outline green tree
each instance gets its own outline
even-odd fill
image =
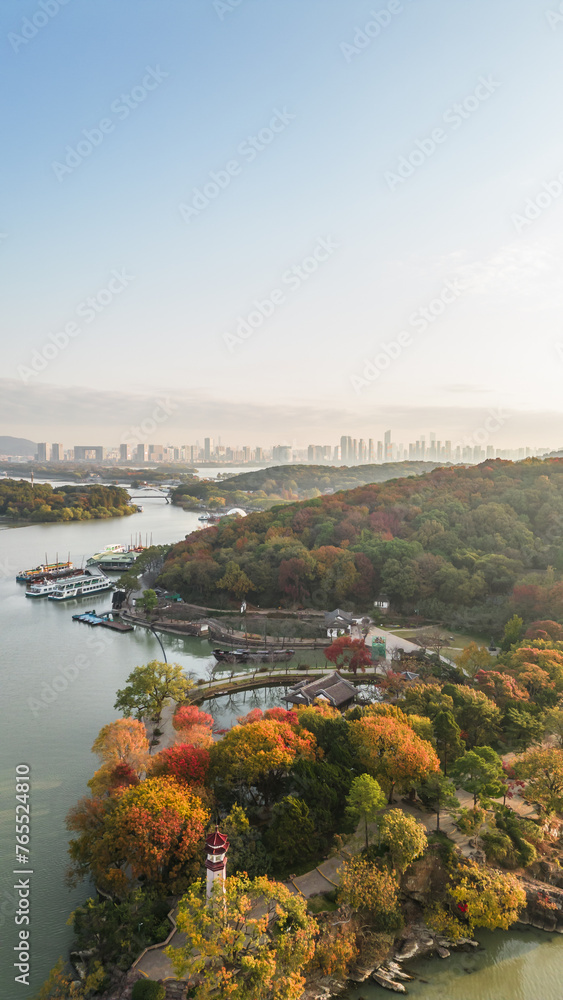
[[[274,864],[274,870],[285,873],[295,864],[296,858],[305,861],[314,854],[316,845],[315,826],[311,818],[309,808],[305,800],[292,796],[286,796],[280,802],[275,804],[272,811],[272,823],[264,838],[265,845],[271,854]]]
[[[152,719],[158,724],[164,707],[172,701],[181,701],[186,699],[193,684],[183,673],[183,668],[178,664],[169,664],[154,660],[145,665],[135,668],[128,677],[126,687],[117,691],[116,701],[114,707],[128,717],[133,716],[139,720]]]
[[[477,801],[486,798],[496,798],[503,794],[503,773],[501,757],[491,748],[486,746],[481,746],[468,751],[455,761],[451,769],[451,776],[457,785],[473,795],[474,809],[477,805]]]
[[[149,588],[150,589],[145,590],[141,598],[137,602],[137,606],[139,606],[149,615],[158,607],[158,597],[155,591]]]
[[[422,855],[427,845],[427,836],[423,825],[413,817],[399,809],[392,809],[385,813],[380,822],[380,833],[381,843],[388,847],[393,869],[403,873],[414,860]]]
[[[436,830],[440,831],[440,817],[441,811],[445,808],[456,809],[459,807],[459,802],[455,793],[455,786],[452,780],[448,778],[440,771],[429,775],[425,781],[420,783],[417,787],[418,794],[422,802],[436,811]]]
[[[124,591],[126,596],[125,599],[128,603],[131,594],[139,590],[140,588],[139,581],[139,577],[136,571],[133,568],[120,576],[116,585],[117,589]]]
[[[474,642],[470,642],[460,655],[456,659],[457,665],[468,675],[473,679],[477,672],[482,669],[487,670],[493,665],[493,659],[487,649],[479,646]]]
[[[437,752],[445,775],[447,775],[447,767],[449,761],[455,761],[463,752],[465,748],[465,742],[460,738],[461,731],[455,720],[453,713],[442,709],[436,716],[434,720],[434,730]]]
[[[514,769],[517,777],[526,780],[527,784],[522,794],[523,798],[528,802],[535,804],[545,813],[556,812],[563,813],[563,751],[558,748],[551,748],[543,747],[528,750],[515,765]]]
[[[510,649],[511,645],[518,642],[522,636],[524,623],[522,618],[515,613],[506,623],[504,629],[503,638],[501,643],[501,647],[504,651],[508,651]]]
[[[165,952],[171,960],[176,976],[183,979],[194,977],[195,984],[192,988],[193,1000],[210,1000],[217,997],[228,997],[232,1000],[299,1000],[305,984],[303,970],[313,957],[317,923],[307,912],[306,900],[290,892],[283,884],[264,877],[253,879],[240,875],[225,879],[224,894],[219,881],[215,883],[211,906],[207,902],[204,882],[196,882],[180,902],[177,919],[178,928],[186,937],[185,944],[177,948],[169,945]]]
[[[356,821],[363,818],[365,829],[365,840],[366,850],[369,846],[368,833],[368,823],[375,822],[380,811],[385,805],[387,798],[378,782],[368,774],[363,774],[354,778],[347,799],[347,811]]]

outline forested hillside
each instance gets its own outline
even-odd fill
[[[419,474],[430,471],[437,467],[436,463],[417,461],[407,461],[351,467],[335,467],[323,465],[287,465],[254,470],[220,480],[187,480],[173,492],[173,502],[183,505],[193,500],[208,502],[213,499],[224,498],[226,503],[246,505],[250,502],[258,506],[268,499],[291,501],[318,496],[328,491],[347,490],[369,483],[379,483],[394,478]],[[204,475],[206,470],[200,470],[199,474]]]
[[[527,460],[518,464],[498,460],[471,467],[439,468],[426,475],[362,486],[354,490],[278,507],[193,534],[172,549],[161,578],[167,587],[179,591],[186,599],[223,606],[244,596],[262,606],[308,605],[321,608],[346,607],[367,610],[382,591],[390,597],[394,609],[452,623],[499,628],[511,608],[529,619],[537,617],[563,618],[563,460]]]

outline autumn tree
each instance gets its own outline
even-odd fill
[[[388,716],[366,716],[351,723],[352,740],[356,747],[361,762],[367,771],[388,789],[389,800],[391,804],[395,785],[403,790],[412,787],[413,783],[424,778],[427,774],[439,769],[439,760],[433,747],[427,742],[419,738],[408,725]]]
[[[423,825],[413,817],[399,809],[391,809],[384,814],[380,822],[380,839],[382,844],[388,847],[392,868],[402,874],[414,860],[422,855],[427,845],[427,836]]]
[[[380,868],[358,856],[345,862],[340,870],[340,882],[338,892],[338,899],[354,911],[359,911],[362,917],[369,919],[376,931],[393,932],[401,928],[403,923],[399,899],[399,885],[395,874]]]
[[[450,890],[452,896],[467,921],[471,934],[476,926],[491,930],[500,929],[507,930],[517,921],[519,914],[526,904],[526,894],[516,877],[500,871],[484,867],[468,860],[458,870],[454,878],[454,883]]]
[[[212,735],[214,724],[213,716],[203,711],[194,705],[183,705],[178,707],[173,717],[172,722],[174,728],[178,734],[176,741],[183,744],[190,744],[197,747],[209,747],[213,741]]]
[[[368,831],[368,824],[376,821],[379,813],[386,803],[386,796],[378,782],[368,774],[362,774],[353,779],[347,799],[347,812],[356,821],[363,819],[365,831],[365,840],[366,850],[369,846]]]
[[[249,592],[256,589],[254,585],[247,575],[242,569],[238,563],[233,560],[228,562],[223,576],[217,581],[216,586],[218,590],[225,590],[237,601],[243,600]]]
[[[514,768],[516,776],[527,781],[522,797],[528,802],[537,805],[541,811],[548,813],[552,812],[563,813],[563,750],[556,747],[550,748],[544,747],[529,750],[515,763]]]
[[[487,649],[479,646],[473,640],[456,659],[457,664],[469,677],[474,677],[477,671],[490,669],[494,661]]]
[[[457,785],[473,795],[474,808],[476,808],[478,799],[496,798],[503,794],[503,774],[501,757],[491,748],[486,746],[482,746],[466,752],[453,763],[451,770],[451,776]]]
[[[199,746],[186,743],[177,743],[171,747],[163,749],[152,758],[150,770],[152,776],[164,776],[168,775],[176,779],[180,784],[193,785],[204,785],[208,771],[210,758],[208,749],[204,746]]]
[[[268,997],[284,1000],[299,1000],[305,984],[303,970],[313,957],[317,923],[307,912],[306,900],[292,893],[281,883],[271,881],[265,877],[251,879],[244,875],[228,877],[225,881],[224,896],[220,885],[216,881],[211,905],[207,904],[204,882],[196,882],[180,902],[177,917],[178,930],[187,937],[181,947],[168,946],[165,952],[171,960],[176,976],[182,979],[193,979],[192,994],[194,1000],[211,1000],[216,997],[228,997],[232,1000],[264,1000]]]
[[[137,720],[152,719],[158,724],[164,707],[172,701],[185,700],[193,684],[183,673],[183,668],[178,664],[169,664],[154,660],[145,665],[135,668],[129,675],[124,689],[118,690],[114,707],[123,712],[126,717],[134,716]]]
[[[371,651],[366,645],[364,639],[354,639],[346,635],[337,638],[325,651],[325,658],[339,669],[345,669],[351,671],[355,676],[360,669],[364,673],[366,668],[372,665]]]
[[[297,730],[286,722],[280,722],[274,719],[264,719],[248,725],[234,727],[211,747],[211,771],[217,786],[229,789],[244,789],[254,802],[258,798],[268,805],[276,796],[283,778],[298,759],[315,759],[316,740],[313,734],[303,729]]]
[[[103,804],[98,801],[82,802],[70,812],[67,822],[68,828],[80,835],[70,842],[69,852],[73,863],[72,868],[75,882],[89,874],[101,888],[121,894],[129,889],[132,881],[143,878],[165,892],[180,891],[197,869],[209,814],[199,797],[169,777],[152,777],[127,789],[117,798]]]

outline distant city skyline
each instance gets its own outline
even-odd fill
[[[434,432],[420,435],[414,442],[394,442],[391,430],[387,430],[381,440],[358,438],[342,435],[339,444],[310,444],[305,448],[296,448],[290,445],[276,444],[266,448],[259,446],[222,444],[209,436],[192,444],[148,444],[144,442],[124,443],[108,448],[98,444],[76,445],[67,448],[61,443],[37,442],[35,457],[36,463],[98,463],[107,462],[115,464],[147,465],[164,463],[196,465],[201,464],[251,464],[255,465],[296,463],[358,465],[410,461],[476,464],[485,460],[498,458],[517,461],[530,457],[543,457],[551,449],[522,446],[516,449],[502,449],[489,442],[486,435],[479,441],[464,445],[447,440],[441,441]],[[14,456],[4,455],[0,459],[6,460]]]

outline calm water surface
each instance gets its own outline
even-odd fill
[[[2,751],[0,762],[0,1000],[30,1000],[59,956],[66,955],[72,934],[66,923],[69,912],[91,893],[87,885],[71,891],[65,885],[68,834],[63,823],[68,809],[87,791],[86,783],[98,763],[89,750],[101,727],[118,716],[113,707],[116,692],[133,668],[161,655],[157,639],[142,629],[123,635],[74,623],[71,617],[77,608],[109,609],[112,595],[63,604],[25,599],[23,585],[14,583],[16,571],[41,563],[47,551],[50,560],[69,553],[76,564],[109,543],[127,543],[132,533],[152,534],[154,544],[177,541],[198,526],[197,515],[148,497],[143,500],[144,512],[125,519],[68,524],[38,525],[0,530],[0,595],[2,723]],[[422,1000],[557,1000],[563,999],[563,941],[557,936],[526,934],[482,935],[485,952],[415,965],[418,975],[429,980],[429,986],[419,980],[408,991]],[[16,942],[14,876],[15,765],[26,763],[32,770],[31,911],[32,977],[30,987],[14,983],[14,946]],[[202,677],[213,658],[208,641],[162,636],[169,658]],[[218,700],[212,708],[219,725],[224,726],[253,707],[279,704],[279,692],[270,689]],[[351,1000],[383,998],[384,991],[365,984],[348,995]],[[313,664],[319,654],[310,653],[308,658]]]

